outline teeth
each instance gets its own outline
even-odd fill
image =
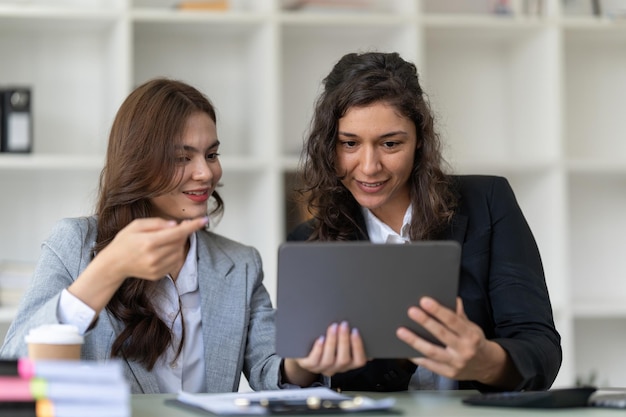
[[[377,183],[361,183],[366,187],[376,187],[381,185],[383,183],[381,182]]]
[[[196,195],[202,195],[206,193],[203,191],[199,191],[197,192],[184,192],[185,194]]]

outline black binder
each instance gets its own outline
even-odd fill
[[[32,130],[32,94],[29,88],[16,87],[12,88],[0,88],[0,152],[5,152],[26,153],[31,152],[33,139]]]

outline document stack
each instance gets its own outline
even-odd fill
[[[130,399],[130,389],[123,376],[121,363],[117,361],[102,362],[88,361],[41,360],[33,361],[24,358],[14,360],[0,359],[0,417],[20,417],[24,416],[43,417],[131,417]]]

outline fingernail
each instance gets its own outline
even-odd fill
[[[341,324],[340,323],[342,329],[348,329],[349,326],[347,321],[342,321]]]
[[[431,307],[434,305],[434,301],[432,298],[428,297],[423,297],[420,304],[424,307]]]
[[[352,328],[351,333],[354,336],[358,336],[359,334],[359,332],[357,328]]]
[[[316,343],[321,344],[323,344],[325,340],[325,336],[323,335],[322,335],[317,339]]]
[[[331,332],[335,333],[337,331],[338,325],[337,323],[332,323],[331,328]]]
[[[209,218],[210,217],[206,216],[202,218],[202,224],[204,225],[208,224],[209,220]]]

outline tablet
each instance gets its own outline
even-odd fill
[[[457,241],[423,241],[404,244],[378,244],[362,241],[347,242],[286,242],[281,245],[278,252],[276,331],[276,353],[283,357],[306,357],[318,336],[325,335],[328,325],[345,320],[358,329],[363,339],[367,356],[371,358],[397,358],[418,357],[419,353],[398,339],[395,334],[397,327],[404,326],[434,343],[441,344],[431,334],[411,320],[407,315],[408,307],[417,304],[421,296],[430,296],[449,308],[455,310],[460,268],[461,246]]]

